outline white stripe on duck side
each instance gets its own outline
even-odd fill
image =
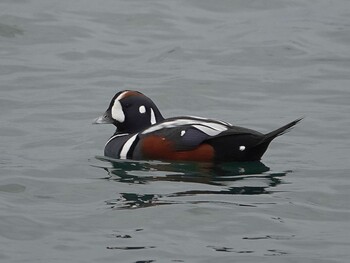
[[[222,132],[227,130],[229,128],[225,125],[220,123],[202,120],[200,119],[190,119],[182,118],[180,119],[165,121],[164,122],[150,127],[142,132],[142,134],[146,134],[162,129],[178,127],[184,125],[192,125],[196,128],[208,134],[209,136],[212,133],[218,134]],[[197,127],[195,126],[200,126],[203,128]],[[210,131],[210,133],[208,129],[212,130]]]
[[[192,125],[192,127],[196,128],[196,129],[201,131],[206,134],[210,136],[215,136],[221,133],[222,131],[215,129],[211,127],[209,127],[206,125]]]
[[[119,137],[127,136],[130,134],[128,133],[120,133],[122,134],[117,134],[113,136],[106,142],[105,146],[111,141],[116,138]]]
[[[138,133],[137,133],[134,135],[125,142],[121,150],[119,156],[120,154],[120,159],[126,159],[127,157],[127,155],[131,147],[136,139],[138,135]]]
[[[206,118],[202,117],[194,116],[188,116],[195,119],[197,119],[202,120],[210,122],[213,122],[213,120],[211,119]],[[228,122],[220,120],[214,120],[215,122],[221,123],[228,126],[232,126],[232,124]]]

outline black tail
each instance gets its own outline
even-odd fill
[[[292,128],[304,118],[299,118],[271,132],[266,134],[265,135],[263,139],[259,144],[268,142],[269,143],[275,138],[286,133],[292,129],[290,128]]]
[[[257,143],[250,151],[249,160],[260,160],[262,156],[265,152],[271,141],[275,138],[287,132],[294,126],[304,118],[300,118],[287,124],[271,132],[264,135],[260,142]]]

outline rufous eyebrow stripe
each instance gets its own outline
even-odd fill
[[[127,97],[132,96],[145,96],[141,93],[136,91],[130,91],[128,90],[123,92],[115,99],[119,101],[120,100]]]

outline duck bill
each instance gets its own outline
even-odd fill
[[[112,118],[109,113],[104,113],[103,115],[97,118],[93,121],[93,124],[113,124],[114,122]]]

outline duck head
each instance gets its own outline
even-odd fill
[[[92,123],[97,124],[114,124],[117,129],[117,133],[135,133],[140,131],[146,128],[163,120],[164,119],[159,110],[152,100],[143,94],[137,91],[126,90],[119,92],[112,98],[108,108],[104,114],[98,118]]]

